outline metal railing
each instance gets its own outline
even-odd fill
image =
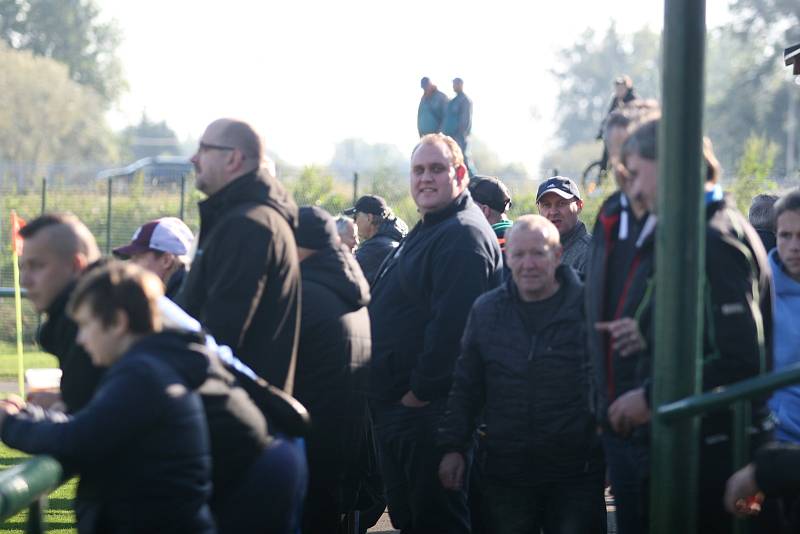
[[[762,375],[746,380],[718,388],[710,392],[692,396],[660,406],[656,412],[656,417],[661,424],[673,430],[675,424],[710,412],[728,407],[732,409],[733,430],[732,435],[732,459],[731,474],[745,466],[750,460],[750,436],[747,429],[751,422],[751,402],[754,398],[763,397],[780,388],[800,383],[800,362],[777,372]],[[734,533],[741,534],[749,532],[749,525],[746,520],[737,520],[734,524]]]
[[[27,508],[28,516],[25,530],[26,534],[40,534],[45,532],[45,523],[43,515],[47,507],[47,496],[63,483],[63,469],[60,463],[50,456],[37,456],[0,472],[0,520],[4,521]]]

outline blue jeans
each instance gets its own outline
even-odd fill
[[[445,399],[431,403],[421,408],[408,408],[396,403],[373,402],[372,407],[375,433],[380,454],[381,467],[392,524],[404,534],[470,534],[469,510],[467,506],[467,488],[457,491],[444,490],[438,478],[438,468],[443,454],[435,445],[435,435],[444,410]],[[471,462],[471,453],[465,460],[468,467]],[[467,471],[464,476],[466,486],[470,475]]]
[[[648,483],[649,479],[649,450],[647,446],[619,436],[610,431],[604,431],[602,435],[602,441],[616,508],[616,521],[618,534],[642,534],[647,532]]]

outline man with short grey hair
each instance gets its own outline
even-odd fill
[[[484,294],[473,305],[465,330],[444,417],[438,433],[438,444],[445,454],[439,465],[439,476],[444,487],[453,490],[462,487],[468,467],[464,453],[469,449],[480,413],[487,426],[482,513],[496,532],[547,532],[553,534],[605,534],[604,461],[589,406],[588,376],[585,372],[585,318],[582,284],[573,269],[560,262],[562,249],[558,229],[539,214],[519,217],[507,235],[507,255],[512,277],[502,286]]]
[[[211,123],[202,136],[196,154],[190,159],[195,166],[197,187],[208,196],[199,205],[201,224],[193,265],[176,299],[177,303],[198,320],[221,344],[230,346],[241,360],[267,381],[291,394],[296,358],[300,313],[300,273],[294,234],[298,210],[290,195],[273,175],[265,161],[260,137],[248,123],[233,119],[220,119]]]

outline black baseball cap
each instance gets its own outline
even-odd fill
[[[540,185],[538,189],[536,201],[538,203],[542,196],[548,193],[555,193],[565,199],[570,199],[574,198],[581,200],[580,192],[576,183],[571,178],[560,176],[556,176],[547,180]]]
[[[484,204],[498,212],[503,213],[511,206],[511,198],[508,188],[498,178],[491,176],[476,175],[471,178],[469,187],[472,198],[477,203]]]
[[[366,195],[359,198],[353,207],[346,209],[342,213],[348,216],[352,216],[359,212],[368,214],[372,214],[383,217],[390,212],[389,206],[382,197],[375,195]]]

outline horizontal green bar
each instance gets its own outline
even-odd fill
[[[14,288],[6,287],[0,287],[0,298],[14,298],[15,294]],[[21,291],[21,296],[26,298],[27,294],[27,290],[23,288]]]
[[[778,372],[762,375],[726,386],[719,387],[713,391],[693,396],[660,406],[657,411],[658,417],[667,424],[683,418],[689,417],[728,406],[739,400],[753,398],[793,384],[800,383],[800,362]]]
[[[48,494],[60,486],[62,482],[63,470],[61,464],[50,456],[37,456],[0,472],[0,520],[4,520],[27,508],[31,503]]]

